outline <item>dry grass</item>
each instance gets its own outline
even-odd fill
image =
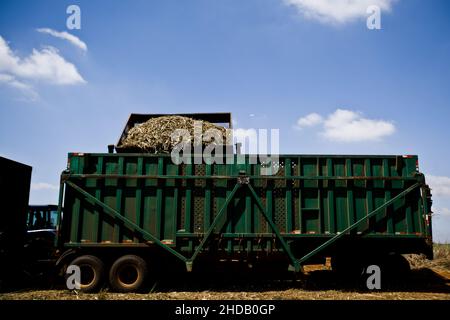
[[[446,272],[450,272],[450,244],[434,244],[433,248],[434,254],[434,259],[430,260],[426,259],[424,255],[408,255],[406,256],[410,264],[412,269],[431,268],[442,271]]]
[[[95,294],[87,294],[65,290],[25,290],[0,294],[0,299],[17,300],[261,300],[400,300],[415,300],[419,299],[434,300],[450,300],[450,245],[435,245],[435,261],[429,261],[419,256],[408,256],[412,269],[411,275],[406,282],[385,288],[381,291],[369,291],[360,287],[342,285],[335,277],[329,266],[310,266],[305,268],[305,276],[300,280],[288,280],[275,282],[265,281],[252,281],[243,276],[243,282],[232,283],[224,279],[219,283],[212,283],[205,281],[206,275],[202,276],[203,282],[196,279],[190,281],[183,278],[176,280],[165,288],[161,286],[154,292],[139,294],[126,294],[112,293],[105,290]]]
[[[450,300],[450,293],[434,292],[364,292],[333,290],[312,291],[299,289],[289,289],[280,291],[248,292],[229,292],[207,291],[196,292],[188,291],[179,291],[159,293],[135,294],[124,294],[104,292],[93,294],[76,293],[65,290],[49,290],[17,292],[0,295],[0,299],[17,300],[424,300]]]

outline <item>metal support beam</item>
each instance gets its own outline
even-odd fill
[[[205,234],[202,240],[195,250],[191,257],[187,258],[172,248],[163,243],[156,237],[122,215],[116,210],[107,205],[74,183],[68,180],[70,178],[111,178],[111,175],[65,175],[61,182],[59,210],[61,214],[64,185],[70,187],[81,194],[89,201],[103,208],[105,212],[112,217],[121,221],[126,226],[142,235],[144,239],[152,241],[161,248],[169,252],[185,263],[188,271],[192,270],[193,261],[204,248],[214,231],[218,226],[222,227],[228,220],[223,223],[223,217],[226,213],[229,205],[239,188],[243,186],[247,186],[258,208],[281,244],[282,248],[287,255],[292,264],[291,268],[297,271],[301,270],[301,264],[332,244],[368,219],[376,215],[382,210],[423,184],[419,181],[374,210],[364,217],[331,238],[318,247],[307,254],[300,259],[296,259],[286,241],[271,218],[270,212],[266,209],[250,183],[242,184],[238,181],[225,200],[217,215]],[[318,180],[322,179],[351,180],[392,180],[381,177],[372,177],[372,179],[365,177],[314,177],[292,176],[288,179],[293,179],[306,180],[311,179]],[[235,177],[229,176],[188,176],[190,177],[183,176],[183,178],[200,179],[229,178],[243,178],[240,176]],[[158,176],[158,178],[179,178],[179,176]],[[246,176],[246,178],[266,179],[271,177],[258,177]],[[147,178],[150,176],[135,176],[138,178]],[[131,177],[129,176],[120,176],[118,178]]]
[[[252,186],[249,184],[247,185],[258,207],[265,219],[268,223],[272,230],[276,235],[281,244],[283,249],[288,256],[292,263],[293,268],[296,272],[300,271],[301,266],[292,253],[288,245],[277,228],[272,219],[270,219],[268,214]]]
[[[164,244],[157,238],[137,225],[135,223],[123,216],[118,212],[102,202],[72,182],[68,181],[65,181],[66,185],[72,188],[81,194],[87,199],[92,202],[102,207],[105,211],[107,213],[114,218],[116,218],[123,222],[125,225],[136,231],[142,235],[144,239],[152,241],[159,246],[165,250],[168,251],[181,260],[185,262],[187,261],[187,258],[168,246]]]
[[[219,180],[233,180],[243,178],[239,175],[215,175],[209,176],[187,175],[134,175],[126,174],[122,175],[114,174],[68,174],[66,178],[91,179],[175,179],[186,180],[190,179]],[[380,176],[331,176],[289,176],[288,180],[337,180],[348,181],[352,180],[363,181],[417,181],[417,177],[402,177],[392,176],[388,177]],[[244,178],[251,180],[287,180],[286,176],[255,175],[249,175]]]
[[[232,191],[228,196],[225,201],[225,202],[205,235],[197,248],[191,258],[186,261],[187,266],[189,262],[191,268],[192,263],[203,248],[206,243],[214,230],[218,224],[222,217],[226,212],[226,210],[229,204],[234,197],[235,194],[239,188],[240,188],[241,184],[237,183],[234,187]]]
[[[298,263],[301,264],[316,254],[332,244],[342,237],[350,231],[357,227],[363,222],[368,219],[374,216],[378,213],[383,209],[392,204],[399,199],[405,196],[421,185],[420,183],[416,183],[393,198],[386,202],[382,205],[375,209],[366,216],[362,218],[350,226],[335,235],[335,236],[328,240],[318,247],[298,260]]]
[[[54,243],[55,247],[59,247],[60,243],[62,240],[60,236],[62,227],[61,224],[62,219],[61,221],[63,207],[64,189],[65,184],[63,179],[61,179],[60,182],[59,195],[58,206],[57,225],[57,237],[55,237]]]

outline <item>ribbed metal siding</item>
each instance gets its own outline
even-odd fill
[[[391,156],[313,156],[294,155],[280,157],[278,176],[287,178],[279,180],[257,179],[251,181],[263,204],[281,232],[285,234],[319,236],[334,234],[344,229],[414,183],[412,180],[379,181],[375,180],[342,180],[322,179],[326,176],[331,177],[413,177],[416,172],[416,157],[406,158]],[[115,178],[97,179],[90,178],[71,180],[91,194],[160,239],[176,242],[186,236],[201,235],[214,219],[237,181],[229,179],[157,179]],[[71,174],[114,174],[125,175],[224,176],[237,175],[244,169],[248,175],[259,176],[261,165],[174,165],[169,156],[161,156],[138,154],[71,154],[69,158]],[[106,242],[117,243],[140,242],[138,238],[68,187],[65,197],[65,213],[71,220],[69,242]],[[423,224],[420,207],[421,195],[419,189],[386,210],[380,218],[373,218],[353,233],[358,233],[368,229],[370,233],[384,235],[423,233]],[[230,234],[266,234],[271,232],[248,192],[241,189],[227,210],[231,220],[221,231]],[[290,179],[290,176],[312,177],[312,180]],[[192,246],[194,242],[186,240],[186,246]],[[234,245],[229,241],[228,246]]]

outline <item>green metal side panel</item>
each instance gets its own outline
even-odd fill
[[[262,205],[269,218],[284,237],[295,239],[313,237],[329,238],[361,220],[374,210],[418,182],[417,157],[381,156],[344,156],[280,155],[276,176],[261,176],[261,164],[251,164],[247,155],[243,164],[173,164],[169,155],[131,154],[116,154],[69,154],[69,173],[64,173],[64,179],[73,183],[115,211],[156,238],[180,251],[194,252],[236,185],[239,174],[249,177],[249,184],[259,200],[259,205],[249,188],[240,188],[224,210],[224,224],[218,224],[211,236],[216,237],[218,249],[227,253],[250,252],[257,250],[280,250],[279,243],[274,241],[273,232],[257,206]],[[102,207],[89,201],[71,188],[67,188],[64,197],[65,243],[136,244],[143,242],[142,238],[124,226],[124,222],[105,213]],[[389,237],[394,236],[421,236],[427,233],[423,216],[425,209],[420,189],[418,188],[350,231],[352,235]]]

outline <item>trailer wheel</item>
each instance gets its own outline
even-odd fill
[[[389,280],[394,282],[403,281],[410,275],[411,270],[410,265],[407,259],[403,256],[399,254],[393,254],[386,257],[384,262],[384,266],[386,270],[386,275]]]
[[[87,292],[95,292],[100,288],[103,283],[104,271],[104,265],[102,261],[98,258],[94,256],[90,255],[84,255],[74,259],[71,263],[71,265],[75,265],[79,267],[81,275],[80,284],[80,291]]]
[[[351,282],[358,281],[361,277],[364,270],[364,262],[358,257],[346,254],[340,254],[332,258],[331,263],[332,269],[338,277],[339,280],[346,282],[350,281]]]
[[[146,281],[148,273],[147,263],[140,257],[135,255],[126,255],[117,259],[112,266],[110,270],[109,277],[110,286],[114,291],[126,293],[139,291],[144,285]]]

